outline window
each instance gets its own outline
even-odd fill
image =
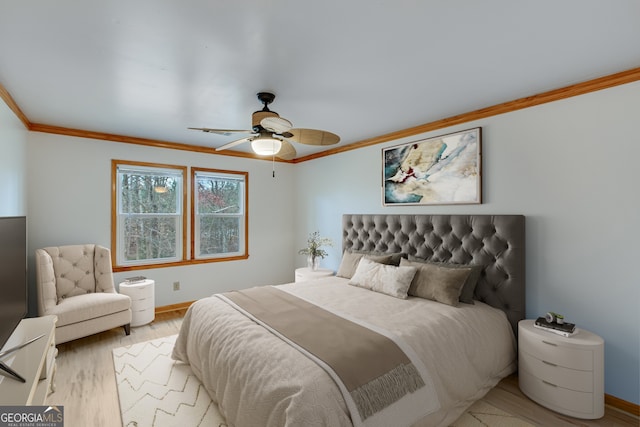
[[[192,259],[223,259],[248,258],[247,243],[247,183],[248,173],[207,169],[192,168],[192,207],[193,211],[192,222]]]
[[[121,267],[180,262],[186,259],[185,182],[186,167],[121,161],[113,160],[112,165],[112,173],[114,181],[112,200],[115,206],[112,222],[112,231],[115,235],[114,256],[115,265]]]

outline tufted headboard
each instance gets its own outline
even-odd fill
[[[484,267],[475,291],[475,299],[484,302],[505,312],[516,334],[518,321],[525,317],[525,217],[521,215],[383,215],[344,214],[343,219],[343,233],[342,244],[343,250],[360,250],[387,253],[400,253],[438,262],[448,262],[462,264],[480,264]]]

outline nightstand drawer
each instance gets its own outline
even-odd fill
[[[537,359],[523,350],[519,353],[519,368],[520,372],[525,371],[542,380],[555,385],[572,390],[591,393],[594,387],[593,372],[567,368]]]
[[[134,327],[144,325],[149,323],[153,321],[155,317],[155,308],[149,308],[142,310],[132,310],[132,317],[131,326]]]
[[[131,304],[131,310],[134,311],[139,311],[154,308],[155,304],[153,296],[149,296],[149,297],[138,299],[132,299]]]
[[[520,387],[523,392],[531,398],[551,409],[570,415],[582,418],[588,417],[594,413],[594,397],[592,393],[588,393],[571,390],[551,384],[547,383],[525,371],[519,371],[519,377]]]
[[[537,336],[526,331],[523,333],[519,333],[519,344],[520,350],[528,353],[538,359],[561,366],[579,370],[593,371],[593,352],[588,349],[580,349],[571,347],[566,340],[564,342],[560,341],[550,333],[548,338]]]
[[[126,294],[133,300],[144,298],[146,298],[153,295],[154,291],[154,284],[152,281],[151,283],[140,285],[134,285],[126,286]]]

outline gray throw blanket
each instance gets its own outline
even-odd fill
[[[225,293],[218,297],[249,315],[269,329],[276,332],[329,366],[335,373],[352,398],[362,420],[367,418],[397,401],[404,396],[417,390],[426,384],[409,358],[394,341],[387,337],[274,287],[266,286]]]

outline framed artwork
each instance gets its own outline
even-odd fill
[[[382,194],[384,206],[409,205],[479,204],[481,203],[481,127],[394,146],[382,150],[383,171]]]

